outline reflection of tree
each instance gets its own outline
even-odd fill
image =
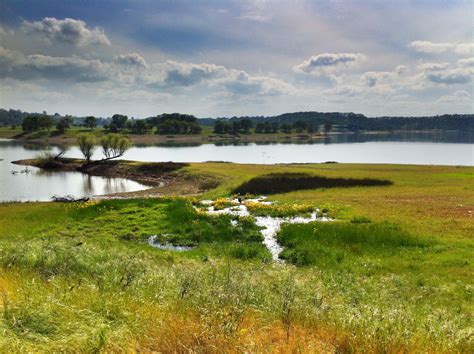
[[[127,191],[127,187],[128,181],[124,179],[120,178],[103,178],[104,182],[104,187],[102,193],[103,194],[110,194],[114,193],[125,192]]]
[[[49,151],[53,150],[54,146],[52,145],[46,145],[39,143],[29,143],[25,144],[22,144],[23,149],[29,151]]]
[[[95,191],[93,177],[89,175],[83,174],[83,195],[94,195],[95,193]]]

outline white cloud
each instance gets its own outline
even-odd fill
[[[242,20],[253,21],[262,23],[267,22],[272,18],[266,6],[267,0],[252,0],[248,1],[244,4],[244,10],[238,18]]]
[[[244,71],[230,70],[228,73],[227,77],[221,80],[217,81],[217,83],[225,87],[229,91],[234,94],[241,95],[251,95],[272,96],[284,94],[291,94],[295,92],[294,87],[287,83],[279,79],[263,76],[252,76]]]
[[[442,71],[437,71],[429,72],[425,73],[426,79],[431,82],[436,84],[449,85],[456,85],[456,84],[460,85],[470,83],[472,79],[472,73],[468,70],[461,69],[457,68],[458,69],[454,69]]]
[[[326,74],[335,72],[349,68],[354,66],[365,60],[365,55],[358,53],[324,53],[317,55],[313,56],[293,68],[294,71],[302,73],[319,74]]]
[[[440,103],[453,103],[457,104],[462,103],[471,104],[472,106],[472,99],[471,94],[464,90],[458,90],[451,94],[442,96],[435,102]]]
[[[31,80],[40,79],[85,82],[93,82],[107,80],[107,75],[108,65],[98,60],[88,60],[76,57],[54,57],[38,54],[30,55],[26,56],[17,51],[10,50],[0,47],[0,77],[8,77],[20,80]]]
[[[22,25],[23,30],[28,34],[36,35],[52,43],[68,44],[76,46],[95,45],[110,45],[110,41],[101,28],[97,27],[89,29],[84,21],[68,18],[62,20],[51,17],[45,17],[43,20],[34,22],[24,21]]]
[[[458,64],[463,67],[474,67],[474,57],[470,57],[472,58],[462,59],[458,60]]]
[[[408,47],[418,52],[433,54],[439,54],[447,51],[453,48],[455,46],[451,43],[446,43],[448,42],[440,43],[436,43],[428,41],[418,40],[410,43],[409,43]]]
[[[455,52],[460,55],[473,55],[474,53],[474,43],[461,43],[463,44],[458,44],[455,48]]]
[[[169,86],[191,86],[202,82],[202,81],[224,76],[229,72],[225,67],[212,64],[203,63],[201,64],[188,63],[184,62],[169,61],[165,64],[164,83]]]
[[[408,47],[416,51],[421,53],[432,54],[439,54],[451,51],[459,55],[472,55],[474,51],[474,43],[462,43],[440,42],[434,42],[428,41],[418,40],[409,43]]]
[[[127,54],[122,54],[116,57],[115,61],[120,64],[132,67],[143,68],[147,68],[149,67],[145,59],[137,53],[129,53]]]
[[[449,67],[449,63],[445,62],[441,62],[443,63],[424,63],[417,66],[417,69],[421,71],[435,71],[444,70]]]
[[[153,66],[151,75],[144,77],[143,80],[153,87],[180,89],[181,88],[191,88],[198,85],[206,85],[208,89],[216,89],[220,90],[225,89],[227,92],[238,95],[255,95],[270,96],[282,94],[288,94],[294,92],[295,88],[291,85],[279,79],[261,75],[253,75],[241,70],[230,69],[219,65],[204,63],[199,64],[173,61],[168,61],[165,63],[160,63]]]

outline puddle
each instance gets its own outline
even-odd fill
[[[282,224],[289,223],[295,224],[300,223],[307,223],[317,221],[325,222],[333,220],[325,216],[318,216],[319,210],[317,209],[308,217],[297,216],[292,217],[254,216],[256,225],[262,228],[261,233],[264,238],[263,242],[271,253],[274,261],[282,262],[279,256],[283,249],[278,243],[276,238],[277,234],[280,229]],[[201,205],[206,206],[205,211],[211,215],[231,215],[240,217],[251,216],[251,214],[244,203],[248,202],[259,203],[265,205],[270,205],[273,203],[266,200],[265,196],[252,199],[228,199],[233,205],[217,210],[212,205],[213,201],[207,200],[201,202]],[[233,226],[237,225],[237,220],[230,220]]]
[[[178,251],[188,251],[192,249],[194,247],[186,246],[177,246],[173,245],[170,243],[160,243],[155,239],[157,239],[157,235],[151,235],[148,240],[148,244],[153,247],[156,248],[163,250]]]

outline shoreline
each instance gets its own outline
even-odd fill
[[[396,130],[394,131],[362,131],[358,132],[348,131],[338,131],[330,132],[326,134],[322,133],[310,134],[304,133],[296,134],[298,133],[286,134],[282,133],[260,134],[255,133],[231,135],[230,134],[220,135],[208,134],[192,135],[180,135],[136,134],[120,133],[127,137],[133,145],[146,144],[187,144],[252,143],[272,143],[315,141],[321,141],[332,137],[343,136],[352,136],[356,135],[365,136],[381,135],[386,136],[397,134],[430,134],[453,133],[461,133],[460,131],[448,130]],[[52,132],[45,132],[41,131],[27,134],[14,132],[10,135],[5,135],[5,139],[10,139],[21,142],[45,144],[75,144],[77,137],[74,135],[60,134],[62,135],[51,135]],[[93,131],[79,130],[71,130],[70,133],[90,133],[100,137],[108,132],[100,130]]]
[[[88,175],[112,178],[125,178],[150,187],[139,191],[108,194],[97,196],[100,199],[109,199],[113,197],[137,198],[142,197],[155,197],[178,194],[184,196],[189,196],[204,192],[211,187],[216,187],[219,183],[216,178],[202,174],[195,176],[185,173],[182,169],[190,165],[186,163],[162,162],[142,162],[122,160],[99,162],[101,161],[92,161],[90,164],[84,165],[84,160],[68,158],[46,160],[30,159],[12,161],[13,164],[19,165],[36,167],[46,171],[55,172],[80,172]]]

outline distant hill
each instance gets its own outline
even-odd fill
[[[303,122],[310,123],[314,126],[321,126],[327,123],[331,123],[333,130],[342,131],[379,131],[402,130],[441,130],[474,131],[474,114],[450,114],[434,116],[412,117],[389,116],[369,118],[362,114],[334,112],[301,112],[287,113],[275,116],[254,116],[203,118],[198,119],[199,125],[209,126],[213,126],[217,120],[228,122],[240,121],[244,119],[248,119],[252,121],[254,127],[259,123],[273,123],[294,125],[298,122]],[[20,125],[24,117],[30,114],[44,114],[42,113],[30,113],[12,109],[0,109],[0,126]],[[110,123],[110,118],[102,118],[98,117],[98,125],[104,125]],[[73,121],[75,125],[82,125],[84,117],[73,117]],[[156,115],[155,117],[146,118],[150,121],[156,120]],[[52,118],[58,118],[61,116],[56,113]]]
[[[368,131],[395,130],[464,130],[474,131],[474,114],[450,114],[435,116],[411,117],[387,116],[383,117],[369,118],[361,114],[333,112],[295,112],[273,116],[263,117],[265,116],[219,118],[215,119],[209,118],[203,118],[199,120],[201,125],[206,125],[213,126],[216,120],[221,120],[231,122],[246,119],[250,119],[254,125],[267,122],[271,123],[275,122],[281,125],[284,123],[292,125],[298,121],[310,123],[314,125],[322,125],[329,123],[341,130],[355,131],[362,130]]]

